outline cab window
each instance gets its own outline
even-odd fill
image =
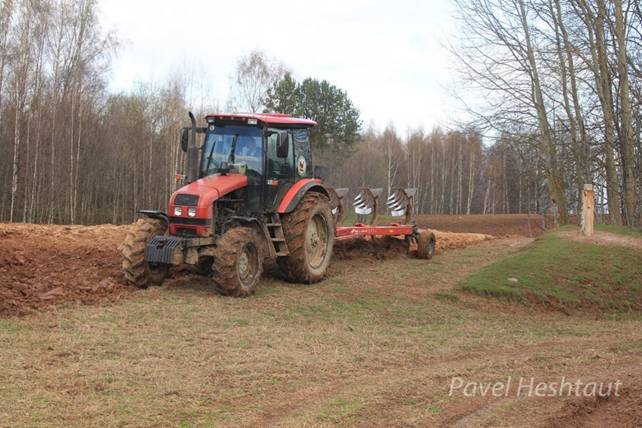
[[[281,158],[277,156],[277,148],[278,134],[275,132],[268,135],[267,141],[268,163],[268,176],[274,178],[279,178],[284,179],[292,177],[293,173],[294,158],[293,141],[291,133],[288,132],[288,156],[285,158]]]
[[[223,162],[227,162],[233,169],[237,169],[243,166],[249,171],[253,172],[257,175],[261,175],[263,162],[262,149],[262,138],[259,129],[253,127],[241,126],[216,126],[213,130],[208,133],[202,148],[201,176],[207,176],[216,173]]]
[[[304,178],[309,178],[313,176],[313,172],[312,157],[310,152],[309,129],[297,129],[293,130],[294,148],[294,154],[296,161],[296,170],[299,177]]]

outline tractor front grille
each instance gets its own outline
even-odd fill
[[[197,195],[183,194],[178,194],[175,198],[175,205],[180,206],[197,206],[198,204],[199,196]]]
[[[205,219],[173,216],[169,218],[170,224],[185,225],[192,225],[207,226],[210,221],[211,220]]]
[[[177,227],[176,230],[176,236],[192,238],[193,237],[198,237],[198,235],[196,229],[183,227]]]

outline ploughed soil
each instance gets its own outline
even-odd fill
[[[535,237],[543,233],[543,226],[544,224],[542,216],[533,214],[497,214],[495,215],[420,215],[416,216],[417,225],[422,228],[433,229],[446,232],[479,233],[496,236],[494,237],[516,236]]]
[[[124,278],[120,271],[120,256],[118,247],[125,238],[127,227],[109,225],[91,226],[72,226],[17,224],[1,223],[0,228],[0,239],[2,243],[0,254],[0,316],[21,315],[60,302],[69,302],[92,303],[105,300],[118,300],[133,290],[124,283]]]
[[[0,253],[0,316],[22,315],[59,303],[78,303],[89,304],[101,301],[112,301],[121,299],[136,290],[127,285],[120,270],[121,259],[119,247],[124,240],[129,226],[102,225],[94,226],[73,226],[0,223],[0,237],[3,247]],[[386,240],[366,241],[361,240],[345,245],[337,244],[336,258],[349,258],[372,257],[380,259],[406,255],[406,247],[398,240]],[[435,232],[437,239],[437,252],[452,248],[459,248],[492,238],[488,235]]]

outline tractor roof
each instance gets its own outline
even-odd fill
[[[235,113],[233,114],[215,114],[206,116],[206,120],[209,122],[225,121],[226,122],[239,122],[239,124],[246,123],[250,120],[255,120],[265,125],[297,127],[312,127],[318,125],[315,121],[308,119],[296,118],[286,114],[274,113],[265,114],[255,113]]]

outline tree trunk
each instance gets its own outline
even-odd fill
[[[630,96],[629,82],[627,60],[627,53],[625,27],[624,17],[621,0],[614,0],[615,10],[615,40],[617,48],[617,64],[619,83],[619,102],[621,111],[620,142],[620,149],[622,162],[624,195],[625,221],[628,226],[633,226],[636,201],[634,165],[634,137],[632,111]],[[600,0],[600,5],[604,0]]]
[[[471,214],[471,210],[474,192],[475,186],[475,182],[474,180],[475,176],[474,171],[475,173],[475,147],[471,147],[470,151],[469,170],[469,175],[468,190],[467,201],[466,214],[469,215]]]
[[[18,82],[16,81],[15,109],[14,128],[13,160],[12,165],[12,178],[11,193],[10,212],[9,221],[13,223],[14,215],[14,209],[18,187],[18,166],[20,139],[20,131],[21,109],[20,92]]]
[[[614,156],[614,151],[616,144],[616,135],[615,128],[617,123],[613,108],[613,99],[611,91],[611,78],[608,61],[604,30],[604,21],[606,18],[606,10],[603,0],[597,0],[598,4],[598,11],[597,16],[593,21],[593,28],[595,36],[594,50],[597,67],[596,79],[598,88],[598,97],[601,102],[603,110],[605,135],[606,140],[604,148],[607,191],[607,200],[610,218],[612,223],[617,224],[622,224],[621,203],[617,173]]]
[[[519,12],[526,45],[526,50],[532,78],[533,99],[537,114],[541,136],[544,148],[548,156],[548,174],[549,190],[552,198],[558,206],[560,215],[560,220],[562,224],[568,223],[568,214],[565,190],[558,164],[557,153],[557,149],[553,141],[545,107],[544,101],[539,78],[538,65],[536,61],[532,45],[524,0],[518,0],[519,6]]]
[[[561,86],[563,102],[563,106],[569,122],[571,145],[575,161],[574,176],[577,195],[581,196],[586,179],[583,174],[584,168],[582,159],[583,155],[578,139],[575,112],[572,108],[569,97],[568,82],[567,83],[568,76],[566,60],[572,61],[572,56],[565,58],[563,53],[561,36],[561,32],[565,31],[562,20],[560,0],[556,0],[556,10],[553,9],[553,5],[549,3],[550,11],[555,21],[555,34],[558,62],[559,60]],[[576,207],[576,211],[580,209],[579,201]]]

